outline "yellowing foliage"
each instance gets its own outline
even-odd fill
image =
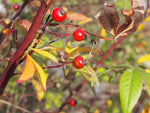
[[[17,81],[17,83],[20,83],[28,80],[33,77],[35,72],[35,68],[33,62],[32,63],[32,59],[27,53],[26,59],[26,63],[23,71],[20,77]]]
[[[37,98],[40,102],[43,98],[44,96],[44,93],[41,87],[41,86],[38,81],[37,81],[33,79],[32,82],[32,83],[34,86],[37,92]]]
[[[140,58],[139,58],[137,62],[139,63],[143,63],[147,61],[150,61],[150,54],[146,54],[148,55],[143,56]]]

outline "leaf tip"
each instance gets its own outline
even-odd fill
[[[43,91],[46,92],[46,87],[45,88],[44,86]]]

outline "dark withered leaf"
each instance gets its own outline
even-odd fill
[[[106,3],[105,3],[95,17],[98,19],[101,25],[104,29],[108,31],[114,36],[116,32],[116,30],[119,24],[119,17],[118,12],[115,6],[113,5],[109,5]]]
[[[132,13],[134,14],[126,18],[126,21],[127,22],[119,26],[119,28],[117,30],[117,36],[116,34],[115,38],[118,38],[122,36],[126,36],[132,34],[136,31],[138,26],[140,23],[141,22],[142,22],[144,15],[144,7],[141,1],[142,0],[132,0],[131,3],[132,8],[134,13]],[[130,17],[133,16],[133,18]],[[124,16],[126,17],[126,15]]]

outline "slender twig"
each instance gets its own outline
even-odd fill
[[[47,32],[56,36],[61,37],[70,36],[74,34],[58,34],[48,30],[49,29],[45,29]]]
[[[54,66],[51,66],[43,67],[43,69],[54,68],[60,67],[65,65],[73,63],[71,62],[73,61],[69,62],[63,63],[62,64]]]
[[[79,92],[81,88],[85,85],[86,81],[84,79],[74,90],[70,92],[69,96],[66,98],[64,102],[60,107],[56,113],[60,113],[69,102],[69,101],[73,95],[77,94],[77,92]]]
[[[21,112],[32,113],[26,109],[23,108],[19,106],[13,104],[4,100],[1,100],[0,98],[0,103],[3,103],[13,107],[17,109],[23,111]]]
[[[24,0],[24,1],[21,7],[20,6],[20,10],[19,8],[18,10],[15,14],[11,19],[10,23],[6,26],[4,27],[0,33],[0,38],[1,36],[3,33],[2,34],[3,30],[7,29],[5,28],[10,28],[13,21],[20,15],[24,8],[29,2],[31,0]]]
[[[0,45],[0,49],[2,47],[5,42],[6,42],[10,35],[12,31],[12,29],[10,29],[9,32],[5,38]]]
[[[111,46],[103,56],[99,62],[97,63],[95,69],[94,67],[95,72],[97,69],[103,62],[107,57],[113,50],[118,44],[124,40],[127,36],[125,36],[121,38]]]

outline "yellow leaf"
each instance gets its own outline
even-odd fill
[[[57,58],[53,55],[46,51],[45,51],[38,49],[32,48],[33,51],[37,52],[37,53],[42,55],[43,56],[44,56],[57,63],[58,63],[58,62]]]
[[[150,20],[150,16],[147,16],[144,20],[144,22],[149,22]]]
[[[84,68],[80,69],[76,69],[74,70],[80,72],[83,77],[88,81],[91,82],[91,80],[89,76],[87,75],[90,74],[86,71],[82,69]]]
[[[143,56],[140,58],[139,58],[137,62],[139,63],[143,63],[147,61],[150,61],[150,54],[146,54],[148,55]]]
[[[137,31],[141,31],[145,26],[145,24],[140,24],[138,27]]]
[[[100,113],[100,110],[97,109],[93,112],[96,113]]]
[[[81,13],[77,13],[67,12],[67,16],[68,20],[74,21],[78,21],[80,25],[81,24],[84,24],[89,22],[93,20],[93,19],[88,17],[85,15]]]
[[[93,78],[95,82],[96,82],[99,87],[100,87],[99,81],[97,76],[95,72],[90,66],[86,65],[85,67],[89,73]]]
[[[107,35],[106,31],[103,27],[101,30],[101,35],[102,37],[106,37]]]
[[[109,99],[107,102],[107,103],[109,107],[112,106],[112,100]]]
[[[42,47],[41,50],[53,50],[58,52],[62,50],[61,48],[57,48],[51,45],[47,45],[47,46]]]
[[[39,82],[33,79],[32,82],[32,83],[34,86],[37,92],[37,98],[40,102],[43,98],[44,96],[44,93],[42,89],[40,84],[38,83]]]
[[[4,34],[8,34],[10,31],[10,29],[6,28],[1,32]]]
[[[38,63],[33,59],[32,58],[33,65],[34,63],[35,69],[37,74],[41,84],[42,84],[43,91],[45,92],[46,90],[46,80],[47,78],[44,72],[44,71]]]
[[[32,61],[32,57],[30,57],[27,53],[26,59],[26,63],[23,71],[20,77],[17,81],[17,83],[20,83],[28,80],[33,77],[35,72],[35,68],[33,62]]]
[[[85,24],[93,20],[91,19],[93,18],[88,18],[84,20],[80,20],[79,23],[80,24]]]
[[[67,57],[73,57],[77,54],[81,53],[82,52],[90,52],[91,50],[91,48],[87,47],[76,47],[72,49],[71,48],[70,52],[69,52]],[[94,48],[92,52],[100,54],[102,54],[102,53],[95,49]]]
[[[150,113],[150,107],[145,107],[142,111],[142,113]]]
[[[145,73],[150,73],[150,70],[148,69],[144,70],[147,72]]]
[[[67,45],[65,49],[65,50],[68,54],[71,49],[71,41],[68,41]]]

